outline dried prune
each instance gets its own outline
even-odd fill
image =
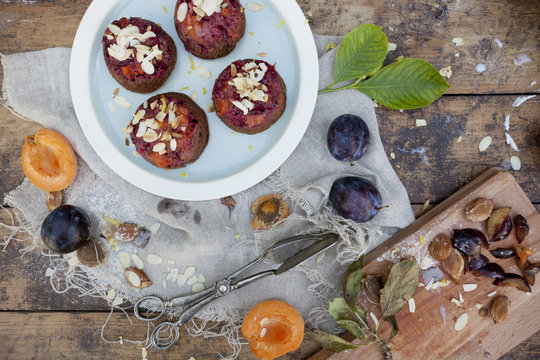
[[[479,269],[483,267],[488,263],[489,263],[489,259],[483,255],[480,254],[469,258],[469,269],[470,271],[474,271]]]
[[[478,230],[474,229],[454,229],[453,247],[465,254],[470,256],[474,256],[479,255],[481,250],[481,246],[487,247],[487,240],[482,232]]]
[[[521,271],[523,276],[530,286],[533,286],[535,283],[535,275],[533,274],[526,273],[524,270],[524,268],[531,265],[530,261],[527,260],[523,265],[521,261],[519,258],[516,258],[515,260],[517,265]]]
[[[516,231],[516,237],[519,244],[521,244],[529,233],[529,226],[527,220],[521,215],[517,215],[514,219],[514,223]]]
[[[77,207],[69,205],[63,205],[50,212],[43,222],[41,228],[41,237],[45,245],[52,251],[60,253],[69,253],[75,251],[85,243],[89,239],[91,226],[90,218],[83,210]]]
[[[510,305],[510,301],[508,297],[503,295],[498,295],[492,301],[490,310],[493,321],[497,323],[504,320],[508,317],[509,313]]]
[[[513,248],[498,248],[490,251],[491,254],[496,258],[504,259],[509,258],[515,257],[517,254],[515,249]]]
[[[505,275],[503,268],[499,265],[495,263],[488,263],[481,268],[472,272],[476,276],[482,276],[490,278],[503,278]]]
[[[465,262],[463,257],[461,253],[454,249],[446,259],[441,262],[441,266],[442,270],[446,272],[456,283],[461,284],[461,278],[465,268]]]
[[[493,209],[493,203],[491,200],[483,198],[479,198],[470,202],[465,208],[465,217],[470,221],[475,222],[479,222],[483,221],[487,219],[491,213]]]
[[[429,252],[432,257],[437,260],[441,261],[447,258],[450,254],[452,250],[452,243],[449,237],[445,234],[438,234],[431,242],[428,247]]]
[[[368,147],[370,139],[370,134],[368,126],[360,117],[349,114],[344,114],[335,119],[331,124],[328,130],[327,137],[327,143],[330,154],[338,160],[345,161],[355,161],[361,158],[365,153]]]
[[[337,213],[344,217],[352,220],[356,222],[364,222],[368,221],[376,215],[382,208],[381,202],[382,202],[381,196],[378,190],[371,182],[359,177],[350,176],[336,180],[332,186],[329,197],[330,202]]]
[[[490,216],[488,220],[487,231],[488,229],[488,236],[491,242],[494,242],[504,240],[510,233],[512,229],[512,222],[509,216],[511,209],[510,207],[503,207],[493,211]]]
[[[527,281],[521,276],[517,274],[509,273],[505,273],[504,277],[496,279],[493,283],[494,285],[498,286],[513,287],[521,291],[527,292],[531,292],[531,289]]]

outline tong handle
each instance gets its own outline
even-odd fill
[[[212,292],[211,294],[187,307],[181,314],[178,320],[175,324],[179,326],[184,324],[188,321],[198,312],[209,303],[222,296],[218,291],[213,290],[213,287],[211,287]]]

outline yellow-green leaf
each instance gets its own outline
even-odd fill
[[[325,349],[335,352],[339,352],[350,349],[355,349],[358,345],[352,343],[339,337],[325,332],[320,330],[306,332],[306,335],[315,341]]]
[[[403,260],[392,266],[387,282],[381,291],[381,297],[380,301],[382,313],[382,317],[389,318],[399,312],[403,306],[414,294],[418,286],[419,280],[420,268],[415,260]]]
[[[350,320],[340,320],[336,322],[338,323],[338,325],[342,327],[351,333],[356,337],[365,341],[369,340],[368,334],[367,336],[362,329],[359,324],[354,321]]]
[[[362,255],[359,259],[350,264],[343,276],[342,282],[342,286],[345,300],[350,307],[354,308],[357,303],[359,293],[361,285],[362,275],[361,271],[363,266],[363,262],[364,256]]]
[[[442,95],[450,86],[433,66],[421,59],[413,58],[409,58],[394,63],[383,68],[370,78],[363,82],[358,84],[355,88],[371,97],[379,103],[387,107],[394,109],[412,109],[426,106]]]

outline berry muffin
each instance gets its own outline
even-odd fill
[[[188,164],[197,160],[208,143],[209,137],[209,128],[205,112],[185,94],[171,92],[153,96],[141,104],[126,129],[138,153],[149,162],[161,168],[172,169],[184,167]]]
[[[175,24],[177,32],[187,51],[200,58],[207,59],[213,59],[225,56],[234,50],[236,44],[243,36],[245,31],[246,21],[244,10],[239,0],[178,0],[175,12]]]
[[[128,90],[140,93],[148,93],[156,90],[166,82],[175,67],[177,56],[175,44],[170,36],[158,25],[148,20],[137,18],[122,18],[108,25],[102,40],[105,62],[112,77]]]
[[[255,134],[266,130],[280,118],[286,108],[286,86],[282,79],[273,66],[261,60],[252,60],[238,60],[234,62],[221,73],[217,79],[214,86],[212,96],[217,116],[228,126],[235,131],[247,134]]]

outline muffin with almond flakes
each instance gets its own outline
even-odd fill
[[[235,61],[220,74],[215,83],[212,94],[212,98],[217,115],[227,126],[236,131],[247,134],[255,134],[266,130],[280,118],[286,108],[286,85],[273,66],[262,60],[255,60],[247,59]]]
[[[124,131],[130,135],[131,141],[140,155],[149,162],[161,168],[172,169],[184,167],[198,159],[208,143],[209,137],[209,128],[205,112],[190,98],[184,94],[172,92],[156,95],[145,101],[139,106],[132,119]]]
[[[139,18],[128,18],[124,17],[109,24],[104,33],[102,40],[105,62],[110,73],[116,81],[128,90],[140,93],[147,93],[155,91],[164,84],[175,68],[177,57],[176,47],[171,37],[158,25],[151,21]]]

